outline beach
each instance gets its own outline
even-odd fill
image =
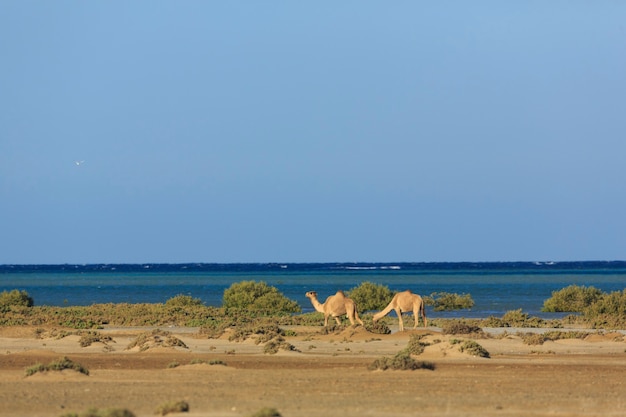
[[[292,348],[272,354],[263,352],[266,345],[253,336],[237,342],[229,331],[217,338],[210,338],[189,327],[107,327],[97,330],[102,339],[82,348],[81,336],[73,329],[47,328],[24,326],[0,327],[0,416],[22,417],[31,416],[51,417],[83,412],[91,408],[124,408],[139,417],[154,416],[161,404],[185,401],[190,411],[167,415],[218,417],[250,416],[264,408],[274,408],[284,417],[305,417],[318,415],[387,417],[392,416],[626,416],[626,345],[623,332],[604,331],[591,333],[582,338],[551,341],[538,345],[525,344],[516,329],[492,329],[481,335],[449,335],[434,327],[399,332],[392,326],[392,334],[374,334],[359,326],[345,328],[325,334],[319,326],[289,326],[283,340]],[[419,335],[425,346],[423,353],[411,357],[432,365],[434,369],[398,370],[369,370],[369,366],[380,357],[392,357],[406,347],[412,335]],[[38,363],[45,364],[64,356],[88,369],[88,375],[72,370],[38,372],[25,377],[25,370]],[[138,336],[161,331],[161,341],[170,336],[183,343],[174,347],[156,343],[130,347]],[[461,340],[474,340],[490,354],[487,359],[458,350]],[[523,332],[542,332],[546,329],[522,329]]]

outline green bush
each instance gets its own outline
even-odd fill
[[[349,290],[346,295],[354,301],[359,311],[361,312],[377,310],[381,310],[385,308],[393,298],[394,294],[387,286],[370,282],[363,282],[360,285]]]
[[[588,321],[597,328],[623,329],[626,325],[626,289],[622,291],[616,291],[609,293],[605,293],[594,303],[584,309],[583,314]]]
[[[10,291],[3,291],[0,295],[0,308],[4,308],[12,306],[31,307],[34,305],[34,300],[29,295],[26,291],[14,289]]]
[[[435,311],[450,311],[464,309],[469,309],[474,306],[474,302],[470,294],[461,294],[442,292],[433,293],[429,296],[424,296],[424,301],[426,305],[433,306]]]
[[[203,306],[203,303],[201,299],[192,297],[187,295],[180,294],[176,296],[169,299],[164,304],[169,307],[188,307]]]
[[[264,282],[246,281],[232,284],[232,285],[224,291],[223,300],[223,307],[227,310],[242,310],[253,311],[263,315],[296,313],[302,311],[297,302],[287,298],[274,287],[268,285]]]
[[[588,307],[600,299],[602,295],[602,291],[591,286],[589,287],[575,285],[571,285],[560,290],[552,292],[551,298],[545,300],[542,309],[545,312],[582,312]]]

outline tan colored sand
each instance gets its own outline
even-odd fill
[[[185,343],[187,348],[154,347],[145,351],[125,349],[145,328],[105,329],[100,332],[112,337],[113,342],[80,348],[78,335],[58,339],[45,332],[36,335],[34,328],[22,327],[0,328],[0,417],[42,416],[57,417],[69,412],[81,412],[90,408],[122,407],[131,411],[138,417],[154,416],[156,408],[163,403],[183,400],[189,403],[191,412],[178,414],[191,417],[248,416],[264,407],[274,407],[285,417],[306,417],[319,415],[355,417],[430,416],[626,416],[626,343],[621,332],[589,336],[584,340],[564,340],[532,346],[524,344],[518,335],[475,340],[490,352],[491,358],[476,358],[460,352],[451,339],[468,339],[464,337],[443,335],[435,329],[419,330],[431,345],[416,359],[434,362],[436,370],[398,371],[368,371],[367,366],[382,356],[392,356],[406,347],[412,331],[382,335],[369,333],[362,328],[349,328],[338,334],[322,335],[317,327],[292,327],[299,335],[285,338],[300,351],[282,351],[274,355],[263,354],[263,345],[250,341],[230,342],[227,334],[217,340],[200,337],[195,329],[181,328],[166,329]],[[70,371],[52,372],[25,377],[25,368],[39,362],[46,363],[65,355],[89,369],[89,376]],[[189,364],[195,359],[224,361],[227,365]],[[174,362],[181,366],[169,368]]]

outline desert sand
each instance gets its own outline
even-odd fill
[[[125,408],[139,417],[154,416],[158,406],[168,402],[187,401],[190,411],[170,415],[197,417],[232,417],[249,416],[266,407],[275,408],[284,417],[343,416],[560,416],[626,416],[626,344],[623,332],[603,332],[580,339],[554,341],[538,345],[525,345],[513,329],[489,329],[490,338],[472,338],[489,352],[490,358],[475,357],[459,351],[453,339],[467,339],[471,337],[443,335],[440,329],[432,327],[384,335],[369,333],[362,327],[350,327],[332,334],[323,334],[318,326],[289,328],[297,334],[285,339],[298,350],[268,354],[252,338],[241,342],[229,341],[228,333],[214,340],[200,335],[197,328],[164,328],[187,346],[126,349],[138,335],[153,328],[105,328],[98,331],[112,339],[81,348],[78,334],[58,338],[58,329],[37,330],[33,327],[0,327],[0,416],[59,416],[71,412],[79,413],[91,408]],[[410,334],[427,333],[423,340],[431,344],[415,359],[432,362],[436,369],[370,371],[367,366],[382,356],[393,356],[407,346]],[[88,368],[89,375],[70,370],[48,372],[25,376],[25,369],[37,363],[48,363],[64,356]],[[202,361],[221,361],[226,364],[191,363],[198,359]]]

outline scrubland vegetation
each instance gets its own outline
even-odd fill
[[[77,329],[96,329],[105,325],[124,326],[165,326],[169,325],[201,328],[200,332],[208,337],[217,337],[229,328],[236,328],[240,332],[259,327],[259,323],[277,326],[294,325],[323,325],[323,315],[317,312],[300,314],[301,309],[297,302],[287,298],[275,288],[263,282],[246,281],[234,284],[224,292],[222,307],[205,306],[200,299],[178,294],[163,303],[147,304],[113,303],[63,307],[35,306],[34,301],[25,291],[16,290],[0,292],[0,325],[11,325],[60,326]],[[592,287],[584,287],[574,285],[555,292],[544,303],[543,311],[577,313],[558,320],[546,320],[536,317],[531,317],[520,309],[510,311],[499,317],[463,321],[464,326],[483,327],[562,327],[573,324],[598,329],[626,329],[626,290],[605,293]],[[368,312],[383,309],[395,294],[385,286],[367,282],[346,292],[358,305],[367,329],[374,333],[384,334],[389,332],[386,319],[373,323]],[[426,304],[438,311],[471,308],[474,303],[469,294],[434,293],[424,297]],[[460,325],[458,320],[431,319],[432,325],[443,327]],[[86,345],[92,340],[98,341],[98,334],[83,334]],[[280,337],[274,337],[276,343],[281,343]],[[473,329],[466,329],[466,333],[471,333]]]

